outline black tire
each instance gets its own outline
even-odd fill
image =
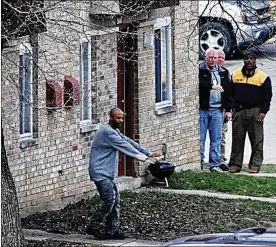
[[[203,59],[206,50],[211,47],[215,49],[219,49],[224,51],[226,57],[230,57],[232,53],[232,44],[233,42],[231,34],[229,29],[223,24],[216,22],[208,22],[200,26],[199,31],[199,47],[200,55]],[[214,38],[213,40],[216,40],[216,42],[210,42],[208,43],[209,39],[210,41],[210,36]]]

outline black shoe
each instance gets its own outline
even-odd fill
[[[102,233],[100,228],[94,228],[90,226],[88,226],[85,230],[86,234],[91,235],[98,239],[104,239],[105,235],[106,234]]]
[[[128,237],[123,234],[124,233],[119,233],[118,231],[113,234],[107,233],[104,237],[105,240],[111,239],[118,240],[123,240],[127,238]]]
[[[204,168],[204,161],[202,161],[200,162],[201,172]]]
[[[227,165],[222,163],[223,164],[219,164],[221,165],[219,166],[221,170],[225,171],[229,171],[229,169]]]

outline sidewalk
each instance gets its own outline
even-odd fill
[[[105,246],[123,246],[127,247],[136,246],[162,246],[163,242],[152,241],[132,239],[130,238],[123,240],[95,240],[92,236],[77,234],[61,234],[49,233],[44,231],[32,229],[23,229],[24,235],[27,240],[37,240],[35,241],[52,240],[76,243],[91,244],[95,244]],[[144,191],[160,191],[170,193],[184,194],[205,196],[212,197],[216,197],[224,199],[246,199],[255,200],[273,203],[276,203],[276,197],[271,198],[246,196],[242,195],[235,195],[223,193],[203,191],[201,190],[178,190],[159,188],[153,188],[141,187],[132,191],[138,193]],[[241,175],[262,176],[276,177],[276,173],[265,173],[251,174],[243,172],[242,171]]]
[[[31,229],[23,229],[23,232],[26,240],[32,240],[41,241],[49,239],[57,241],[76,243],[101,245],[104,246],[125,246],[123,247],[130,246],[150,246],[148,247],[155,246],[162,246],[162,242],[149,241],[145,240],[138,240],[129,238],[124,240],[97,240],[93,238],[93,236],[84,235],[78,234],[59,234],[49,233],[44,231]]]
[[[276,179],[276,173],[269,173],[261,172],[261,171],[258,173],[251,173],[244,171],[239,172],[241,173],[237,173],[234,175],[245,175],[250,176],[265,177],[275,177]],[[208,168],[204,168],[202,172],[209,172],[209,169]]]
[[[252,200],[268,202],[272,203],[276,203],[276,197],[269,197],[271,198],[263,197],[258,197],[239,195],[235,195],[217,192],[210,192],[203,190],[181,190],[171,189],[151,188],[144,188],[144,187],[134,191],[136,192],[148,190],[149,191],[158,191],[163,192],[180,194],[193,195],[198,195],[203,196],[220,198],[225,199],[241,199]]]

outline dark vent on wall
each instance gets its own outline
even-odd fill
[[[53,80],[47,80],[46,83],[46,107],[53,110],[60,109],[62,106],[62,89],[60,85],[56,82]]]
[[[64,79],[64,104],[66,107],[70,107],[79,103],[79,83],[74,77],[70,76],[65,76]]]

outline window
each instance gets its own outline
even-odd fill
[[[32,72],[33,68],[32,57],[33,56],[32,52],[32,48],[30,44],[20,44],[19,65],[19,88],[20,110],[20,138],[31,138],[32,136],[32,80]]]
[[[172,74],[171,43],[171,21],[170,17],[165,17],[167,18],[158,19],[154,27],[154,37],[155,59],[155,78],[156,106],[157,108],[167,106],[172,106]]]
[[[87,39],[89,38],[85,38],[81,40],[80,45],[80,80],[79,78],[80,86],[80,92],[81,96],[80,105],[80,118],[81,124],[90,123],[91,121],[91,44],[90,40]]]

